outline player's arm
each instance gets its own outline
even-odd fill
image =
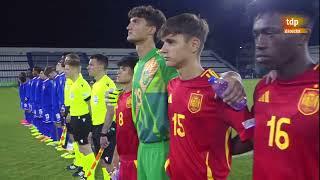
[[[255,124],[255,120],[254,119],[248,110],[248,108],[246,108],[240,111],[236,111],[234,110],[229,106],[224,103],[220,101],[222,113],[219,114],[221,114],[221,118],[234,129],[235,129],[238,135],[231,140],[231,150],[232,155],[244,153],[249,151],[253,149],[253,144],[251,140],[253,137],[253,133]]]
[[[252,132],[249,136],[250,137],[247,141],[243,142],[245,143],[241,142],[239,135],[235,136],[231,141],[231,151],[232,155],[242,154],[243,153],[253,150],[254,140]],[[255,119],[253,118],[248,120],[243,123],[242,123],[245,127],[249,128],[248,127],[252,126],[253,129],[255,125]],[[254,117],[254,104],[251,108],[251,111],[249,112],[251,117]],[[254,99],[255,97],[255,92],[254,94]],[[248,124],[245,124],[246,123]]]
[[[25,95],[23,101],[23,106],[24,110],[28,112],[29,107],[28,104],[29,99],[28,88],[29,84],[28,86],[28,82],[26,82],[25,87]]]
[[[101,131],[101,134],[107,134],[108,130],[111,126],[113,120],[114,114],[114,106],[110,105],[107,105],[107,111],[105,121],[103,127]]]
[[[91,113],[90,103],[91,95],[91,89],[90,85],[86,82],[82,85],[84,85],[83,88],[82,96],[84,100],[87,104],[88,105],[89,113]]]
[[[115,169],[119,169],[119,155],[117,151],[117,146],[115,146],[115,150],[114,151],[112,163]]]
[[[105,97],[106,97],[106,101],[107,111],[105,121],[103,127],[101,131],[101,135],[100,142],[101,147],[105,147],[104,148],[108,146],[109,142],[106,136],[110,127],[111,127],[114,117],[115,111],[115,107],[117,104],[118,97],[119,93],[119,91],[112,88],[108,91],[107,90]]]
[[[47,108],[43,108],[46,110],[42,110],[45,112],[45,115],[44,115],[47,121],[51,119],[51,120],[55,122],[55,119],[51,117],[53,115],[52,111],[53,113],[53,104],[52,99],[54,96],[53,92],[54,88],[52,80],[51,82],[50,80],[47,86],[48,89],[47,92],[48,90],[47,94],[48,92],[47,98],[49,99],[45,99],[45,103]],[[48,108],[49,107],[51,108]]]
[[[254,140],[252,135],[250,139],[249,139],[244,142],[241,142],[239,135],[238,135],[233,138],[232,137],[231,144],[231,153],[232,155],[236,155],[248,152],[249,151],[253,150]],[[251,117],[254,117],[254,105],[253,105],[250,112]],[[252,122],[251,124],[253,125],[253,119],[249,120]],[[246,126],[250,126],[250,123],[246,125]],[[253,97],[254,95],[254,99],[255,97],[255,93],[254,93]],[[250,121],[246,121],[244,122],[248,122]]]
[[[71,80],[69,78],[68,81],[66,79],[65,84],[63,91],[64,89],[64,104],[69,104],[66,106],[62,106],[60,110],[61,115],[64,117],[65,117],[65,123],[70,123],[71,118],[70,113],[70,104],[66,103],[69,101],[70,101],[70,92],[68,88],[69,85],[67,85],[67,82]]]
[[[105,117],[106,117],[105,120],[103,128],[101,133],[107,133],[107,132],[111,126],[113,119],[114,119],[115,109],[114,109],[117,104],[117,103],[119,92],[120,91],[116,90],[117,88],[115,84],[112,80],[109,80],[108,84],[107,82],[107,86],[110,88],[106,91],[105,98],[105,99],[107,110]]]
[[[41,94],[40,98],[39,107],[39,112],[40,116],[44,116],[46,121],[47,120],[49,119],[49,113],[47,109],[49,102],[51,99],[52,98],[48,95],[51,93],[49,93],[51,89],[50,90],[49,83],[47,84],[43,83],[43,86],[46,86],[46,91],[43,89],[41,89],[40,94]]]
[[[243,84],[242,83],[242,79],[240,75],[236,72],[232,71],[228,71],[221,74],[220,73],[221,78],[228,82],[228,87],[224,93],[222,94],[223,98],[223,101],[230,105],[241,101],[246,96]]]
[[[58,102],[58,104],[59,110],[60,110],[63,103],[62,104],[62,99],[61,92],[63,91],[62,87],[59,82],[59,79],[61,78],[57,78],[56,81],[56,93],[57,97],[56,98]]]
[[[38,110],[40,118],[41,116],[42,118],[44,114],[43,110],[44,111],[43,107],[45,106],[47,101],[46,101],[45,97],[46,98],[43,88],[39,88],[44,86],[43,85],[42,83],[42,85],[37,87],[37,91],[39,92],[39,96],[37,100]]]
[[[71,80],[67,79],[66,80],[64,83],[64,85],[62,91],[63,98],[64,102],[63,100],[62,105],[60,108],[60,114],[65,117],[68,115],[68,112],[67,112],[69,109],[70,108],[65,105],[68,103],[66,103],[68,100],[70,95],[68,89],[68,81],[69,81]]]
[[[58,96],[55,95],[57,95],[56,91],[57,93],[57,89],[58,87],[56,81],[56,79],[54,79],[53,82],[54,84],[52,84],[51,89],[51,101],[52,105],[55,104],[56,104],[56,103],[58,100]],[[60,124],[61,126],[60,122],[61,124],[60,114],[54,114],[52,115],[57,118],[53,118],[53,119],[58,121],[55,121],[55,125],[58,127],[61,127]],[[52,112],[54,112],[55,108],[54,110],[54,106],[53,105],[52,107]],[[55,86],[53,85],[55,84]]]
[[[113,118],[111,115],[107,117],[105,122],[107,121],[111,121],[111,123],[109,124],[104,123],[103,127],[101,131],[100,141],[100,145],[102,148],[106,148],[108,147],[110,143],[108,138],[109,136],[109,138],[113,136],[115,132],[115,128],[116,126],[114,121],[113,123]],[[110,109],[107,110],[113,111],[112,115],[113,113],[114,115],[114,108]]]

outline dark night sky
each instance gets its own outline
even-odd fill
[[[162,10],[168,18],[169,17],[184,12],[190,12],[199,14],[207,20],[210,26],[210,32],[206,46],[213,49],[225,58],[229,60],[234,59],[241,43],[251,40],[251,33],[250,28],[245,21],[244,10],[246,5],[249,0],[148,0],[61,0],[9,0],[5,3],[1,1],[0,19],[1,17],[0,40],[0,46],[11,47],[76,47],[99,48],[128,48],[134,47],[126,42],[126,26],[128,22],[127,13],[131,8],[137,5],[144,5],[149,4]],[[312,44],[318,44],[319,34],[318,31],[313,37]],[[319,22],[315,28],[319,30]]]

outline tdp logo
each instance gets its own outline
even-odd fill
[[[297,27],[295,26],[299,25],[299,20],[297,19],[292,18],[290,19],[286,19],[286,22],[288,26],[292,26]]]
[[[308,33],[308,29],[306,27],[305,29],[306,22],[307,24],[307,19],[304,18],[300,16],[296,15],[291,15],[289,16],[283,16],[282,18],[282,22],[284,33]]]

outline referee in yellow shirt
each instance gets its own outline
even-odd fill
[[[111,89],[115,89],[116,87],[115,83],[106,75],[106,69],[108,65],[108,59],[106,56],[99,54],[91,55],[88,67],[88,71],[90,76],[94,77],[95,81],[92,87],[90,104],[91,108],[92,125],[92,141],[94,148],[95,153],[99,153],[98,152],[100,148],[100,143],[101,131],[104,124],[105,119],[108,112],[108,116],[114,116],[114,111],[107,112],[107,109],[105,101],[105,93]],[[111,175],[107,172],[113,170],[113,166],[111,165],[114,151],[115,147],[115,124],[112,125],[107,134],[102,134],[107,136],[110,143],[108,147],[104,149],[104,151],[101,157],[102,161],[100,161],[101,163],[104,179],[105,180],[109,180]],[[95,175],[93,173],[90,177]]]
[[[90,132],[92,127],[92,123],[91,118],[89,111],[89,103],[91,96],[91,88],[87,81],[82,77],[81,73],[81,69],[80,58],[78,55],[71,53],[66,56],[65,63],[65,71],[66,77],[72,79],[72,84],[69,90],[70,110],[70,114],[71,118],[70,123],[74,140],[78,143],[79,148],[80,152],[80,166],[82,167],[85,174],[90,170],[90,165],[95,161],[95,156],[92,150],[91,146],[88,142],[88,136]],[[87,179],[94,179],[94,175]],[[82,178],[86,179],[85,177]]]

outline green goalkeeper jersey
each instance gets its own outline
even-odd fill
[[[132,101],[132,114],[134,123],[138,133],[139,141],[143,143],[148,143],[157,142],[169,139],[169,123],[167,115],[167,110],[168,106],[167,101],[168,97],[167,88],[168,81],[173,78],[177,76],[177,72],[174,68],[166,66],[165,59],[158,53],[158,49],[154,48],[144,57],[139,59],[139,61],[135,67],[134,72],[133,80]]]

